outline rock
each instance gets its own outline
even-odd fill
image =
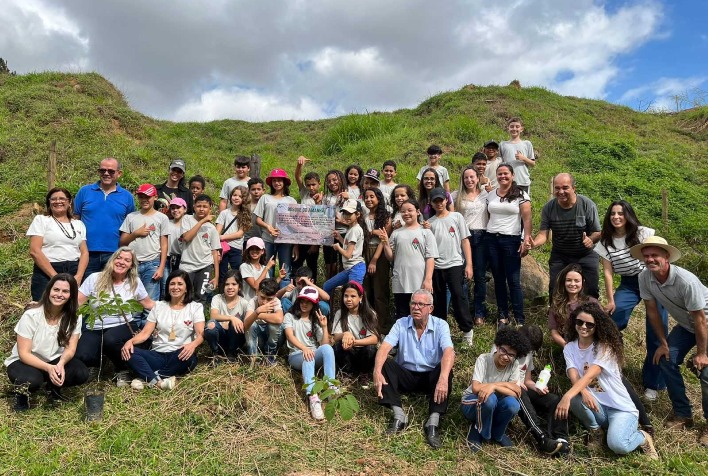
[[[526,302],[538,303],[546,301],[548,297],[549,275],[541,265],[537,262],[533,256],[529,255],[522,258],[521,267],[521,284],[524,297]],[[493,278],[488,282],[487,293],[487,302],[495,304],[496,300],[494,288],[495,284]]]

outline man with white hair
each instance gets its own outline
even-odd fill
[[[657,236],[653,236],[646,239],[643,243],[633,246],[630,251],[632,257],[644,261],[646,268],[639,275],[640,296],[644,301],[648,319],[661,343],[654,356],[654,363],[658,364],[666,382],[668,395],[672,403],[674,415],[665,422],[668,429],[681,429],[693,425],[692,406],[686,395],[685,385],[679,367],[690,350],[696,347],[696,353],[687,364],[689,368],[693,367],[700,380],[702,395],[702,405],[704,416],[708,421],[708,329],[706,323],[706,314],[708,310],[708,290],[693,273],[672,264],[681,257],[680,251],[667,243],[665,239]],[[666,338],[657,304],[661,304],[677,322]],[[704,427],[699,438],[700,445],[708,446],[708,427]]]
[[[408,427],[408,420],[401,406],[400,393],[425,393],[429,400],[429,417],[424,424],[424,431],[428,444],[435,449],[441,446],[440,429],[440,418],[447,410],[449,396],[452,390],[452,370],[455,355],[447,322],[430,314],[433,308],[433,296],[428,290],[420,289],[411,294],[410,307],[410,315],[397,320],[381,345],[376,355],[373,377],[380,404],[392,408],[393,416],[386,433],[397,433]],[[387,358],[394,347],[399,347],[394,359]]]

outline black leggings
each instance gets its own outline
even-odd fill
[[[46,372],[17,360],[8,366],[7,371],[8,377],[11,383],[18,387],[27,385],[29,392],[36,392],[46,382],[47,389],[59,389],[50,380],[48,372]],[[88,368],[79,360],[74,358],[64,365],[65,375],[64,382],[61,388],[69,387],[83,384],[88,378]],[[48,363],[55,364],[60,360],[58,358]]]

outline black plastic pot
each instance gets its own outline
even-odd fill
[[[98,421],[102,419],[105,399],[105,393],[100,390],[87,390],[84,397],[86,413],[86,420],[90,422],[93,421]]]

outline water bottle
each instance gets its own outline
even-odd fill
[[[542,390],[546,389],[551,375],[551,368],[550,364],[545,366],[543,370],[540,373],[535,385],[538,390]]]

